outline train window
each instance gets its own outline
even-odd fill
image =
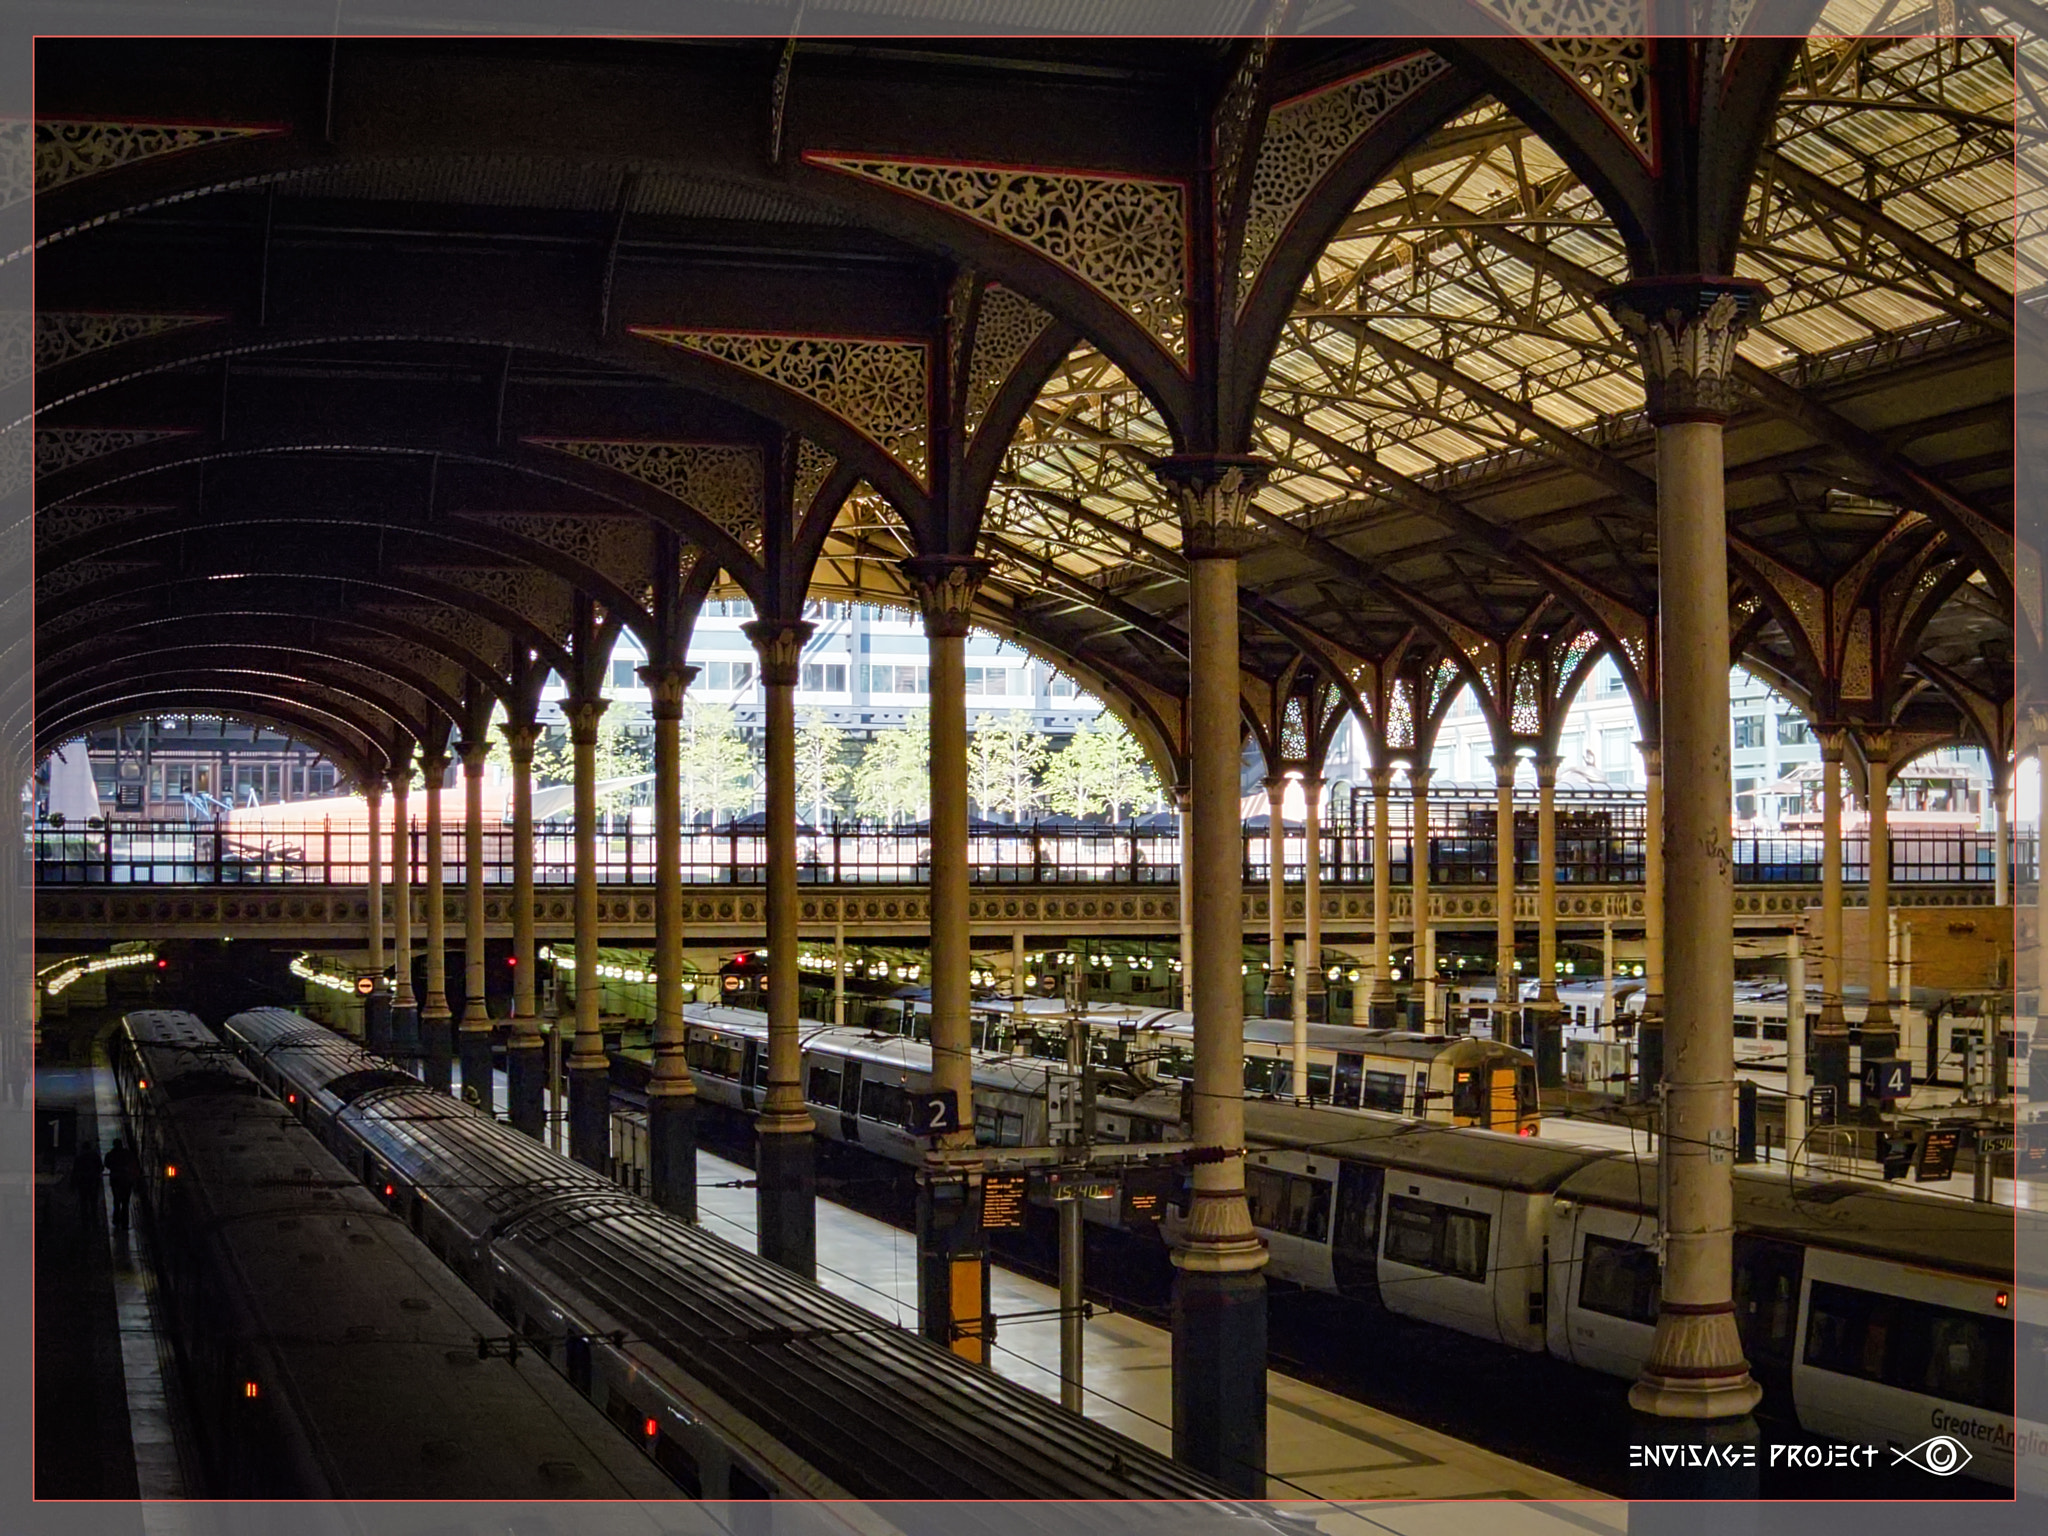
[[[698,1067],[708,1075],[734,1080],[740,1079],[743,1063],[743,1054],[739,1047],[719,1039],[703,1040]]]
[[[1331,1064],[1310,1062],[1307,1071],[1309,1097],[1315,1101],[1328,1102],[1331,1096],[1333,1068]],[[1291,1070],[1289,1074],[1291,1084]]]
[[[1456,1117],[1476,1119],[1481,1116],[1484,1104],[1485,1082],[1483,1075],[1473,1069],[1460,1069],[1455,1072],[1452,1094],[1452,1110]]]
[[[872,1121],[901,1127],[907,1124],[908,1098],[900,1086],[872,1081],[863,1081],[860,1091],[860,1117]]]
[[[765,1087],[769,1082],[770,1063],[767,1049],[763,1046],[756,1050],[752,1066],[751,1084],[756,1087]]]
[[[1363,1058],[1351,1053],[1339,1053],[1336,1063],[1332,1101],[1337,1107],[1360,1109],[1363,1071]]]
[[[1266,1057],[1247,1057],[1244,1066],[1244,1078],[1245,1090],[1248,1095],[1264,1095],[1278,1093],[1281,1087],[1289,1086],[1287,1077],[1281,1075],[1278,1070],[1282,1064]]]
[[[1406,1096],[1407,1078],[1401,1072],[1367,1071],[1364,1075],[1362,1108],[1399,1113],[1402,1109]]]
[[[693,1499],[701,1497],[701,1476],[697,1460],[689,1450],[677,1441],[664,1434],[657,1437],[653,1457],[658,1467],[675,1482],[685,1496]]]
[[[1409,1197],[1388,1198],[1383,1255],[1391,1261],[1475,1281],[1485,1280],[1490,1216]]]
[[[1989,1411],[2009,1414],[2012,1409],[2013,1332],[2008,1321],[1848,1286],[1816,1281],[1811,1287],[1805,1363],[1818,1368]]]
[[[1326,1180],[1301,1176],[1290,1176],[1287,1181],[1287,1206],[1284,1229],[1288,1234],[1320,1243],[1327,1240],[1332,1185]]]
[[[843,1072],[837,1069],[813,1066],[808,1073],[806,1096],[809,1102],[837,1109],[840,1102],[843,1079]]]
[[[1654,1324],[1658,1312],[1659,1270],[1654,1251],[1645,1246],[1588,1234],[1585,1241],[1578,1307],[1644,1324]]]
[[[1537,1076],[1534,1067],[1522,1066],[1516,1069],[1516,1100],[1518,1116],[1533,1115],[1539,1113],[1540,1103]]]
[[[1765,1022],[1762,1027],[1762,1038],[1767,1041],[1785,1042],[1787,1038],[1787,1028],[1785,1024]]]
[[[990,1106],[977,1106],[975,1113],[976,1142],[981,1145],[1018,1146],[1023,1145],[1023,1120],[1021,1115],[1005,1112]]]
[[[1286,1202],[1286,1175],[1280,1171],[1253,1165],[1245,1169],[1246,1197],[1254,1226],[1271,1231],[1280,1231]]]

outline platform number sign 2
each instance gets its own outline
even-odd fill
[[[941,1136],[959,1129],[957,1094],[954,1090],[926,1090],[912,1095],[913,1133],[922,1136]]]

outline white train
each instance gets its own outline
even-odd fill
[[[1628,1379],[1637,1375],[1650,1349],[1658,1303],[1658,1177],[1654,1158],[1483,1132],[1399,1115],[1309,1107],[1252,1098],[1246,1104],[1248,1204],[1270,1254],[1268,1275]],[[2013,1381],[2019,1372],[2022,1402],[2048,1401],[2048,1297],[2015,1291],[2012,1210],[1859,1184],[1792,1179],[1779,1170],[1737,1169],[1736,1310],[1747,1353],[1770,1406],[1817,1435],[1908,1448],[1946,1432],[1973,1452],[1967,1475],[2010,1483],[2014,1437],[2048,1437],[2048,1430],[2014,1417]],[[912,1162],[925,1144],[907,1132],[907,1097],[929,1081],[929,1047],[913,1039],[806,1025],[803,1082],[822,1136]],[[1045,1145],[1069,1071],[1055,1062],[977,1052],[974,1118],[985,1145]],[[705,1098],[743,1110],[757,1107],[765,1078],[765,1016],[751,1010],[689,1007],[694,1076]],[[1181,1138],[1179,1095],[1112,1068],[1098,1102],[1097,1139],[1157,1142]],[[1179,1217],[1169,1202],[1162,1223],[1170,1239]],[[1129,1212],[1090,1209],[1091,1217],[1112,1221]]]
[[[1305,1038],[1309,1102],[1344,1109],[1380,1110],[1431,1123],[1472,1126],[1526,1135],[1536,1135],[1540,1118],[1533,1056],[1488,1038],[1310,1024]],[[1160,1081],[1185,1081],[1193,1071],[1193,1015],[1185,1011],[1110,1004],[1083,1008],[1096,1061]],[[973,1005],[976,1045],[1064,1060],[1067,1005],[1053,999],[991,1000]],[[1293,1026],[1288,1020],[1248,1019],[1244,1023],[1245,1054],[1244,1085],[1248,1097],[1293,1098]]]
[[[1357,1298],[1399,1313],[1632,1379],[1648,1356],[1658,1306],[1658,1180],[1654,1159],[1358,1115],[1258,1102],[1247,1103],[1247,1194],[1276,1278]],[[1788,1179],[1781,1171],[1736,1170],[1735,1303],[1747,1355],[1771,1405],[1815,1434],[1910,1449],[1936,1434],[1952,1434],[1973,1453],[1967,1475],[2010,1484],[2015,1436],[2042,1445],[2048,1429],[2014,1417],[2016,1369],[2021,1403],[2048,1403],[2048,1296],[2015,1294],[2013,1210],[1853,1184]],[[2020,1211],[2016,1219],[2038,1229],[2043,1217]]]

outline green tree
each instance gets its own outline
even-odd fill
[[[868,741],[852,778],[856,810],[862,815],[888,822],[923,819],[930,811],[929,727],[927,714],[920,710],[908,717],[902,726],[880,730]]]
[[[755,774],[754,753],[737,729],[732,710],[727,706],[699,703],[686,699],[680,724],[679,773],[685,823],[691,822],[698,811],[708,811],[714,823],[722,812],[751,809]]]
[[[1122,820],[1127,809],[1159,795],[1159,785],[1138,743],[1120,721],[1106,713],[1078,729],[1065,748],[1051,758],[1045,778],[1047,799],[1056,812],[1083,818],[1105,813],[1113,820]]]
[[[615,702],[600,718],[594,759],[596,781],[632,780],[652,772],[652,738],[632,732],[625,707]],[[536,744],[533,761],[535,787],[574,784],[574,749],[566,725],[547,730]],[[620,782],[600,792],[597,803],[600,810],[614,810],[629,802],[638,786]],[[510,771],[509,751],[499,737],[491,754]]]
[[[846,759],[847,735],[842,729],[809,712],[800,719],[795,744],[796,778],[800,805],[809,813],[812,825],[822,827],[839,809],[839,797],[853,773]]]
[[[969,745],[968,778],[970,797],[985,815],[1006,815],[1014,822],[1020,822],[1032,814],[1044,798],[1039,779],[1050,753],[1045,736],[1024,722],[977,715]]]

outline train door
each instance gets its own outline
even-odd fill
[[[1379,1303],[1377,1253],[1384,1172],[1378,1166],[1346,1161],[1339,1164],[1332,1261],[1335,1282],[1340,1294]]]
[[[1336,1057],[1332,1102],[1336,1107],[1354,1109],[1361,1108],[1364,1060],[1361,1054],[1341,1052]]]
[[[1805,1249],[1795,1244],[1737,1234],[1734,1252],[1734,1299],[1737,1324],[1754,1379],[1763,1390],[1766,1410],[1790,1419],[1792,1415],[1792,1371]]]
[[[756,1070],[763,1053],[762,1045],[749,1039],[743,1046],[741,1073],[739,1087],[741,1107],[749,1112],[759,1108],[759,1096],[755,1088]]]
[[[1487,1068],[1487,1088],[1481,1124],[1485,1127],[1513,1134],[1518,1127],[1519,1118],[1515,1067],[1511,1064],[1489,1064]]]
[[[841,1137],[845,1142],[857,1144],[860,1140],[860,1133],[858,1113],[864,1064],[857,1060],[848,1060],[845,1066],[840,1104],[841,1110]]]

